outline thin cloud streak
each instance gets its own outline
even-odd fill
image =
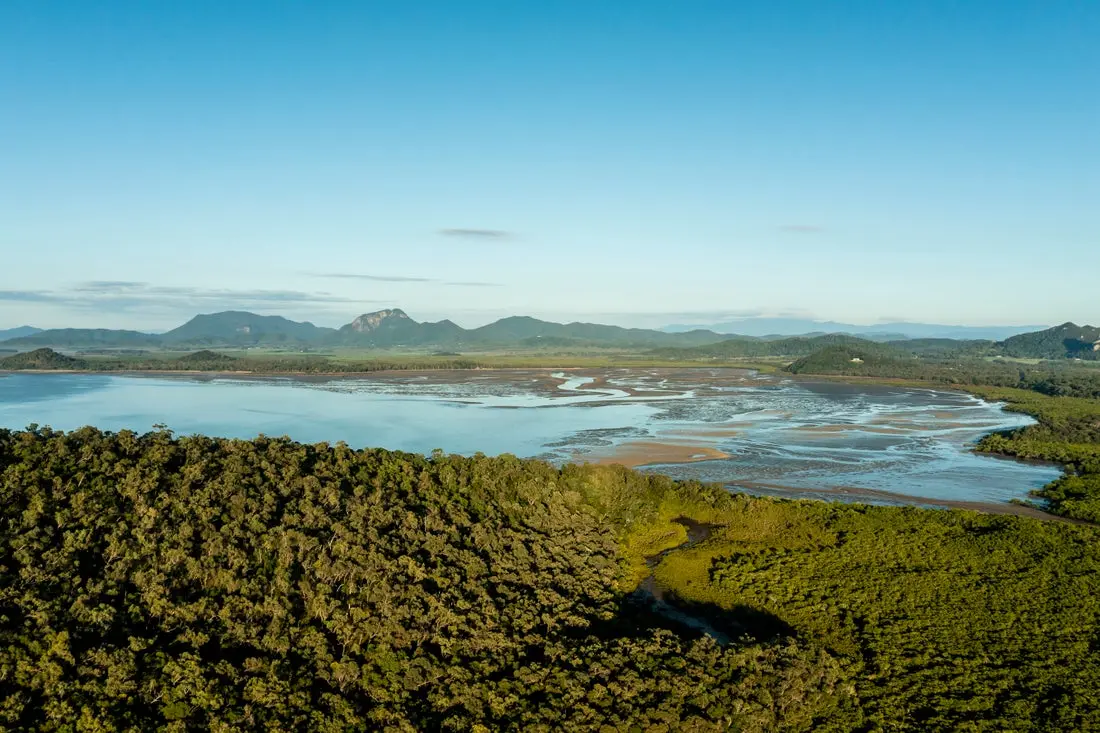
[[[431,283],[447,287],[503,287],[501,283],[477,281],[444,281],[436,278],[413,276],[386,276],[351,273],[304,273],[314,277],[336,279],[348,279],[380,282],[403,283]]]
[[[145,282],[129,281],[90,281],[77,284],[72,290],[82,292],[109,292],[113,291],[138,289],[148,287],[149,284]]]
[[[481,239],[504,239],[513,237],[512,233],[503,230],[472,228],[443,228],[438,233],[443,236],[460,238]]]
[[[409,276],[398,276],[376,275],[349,273],[309,273],[314,277],[336,279],[347,279],[362,280],[380,282],[436,282],[433,278]]]
[[[54,302],[54,298],[51,293],[44,291],[30,291],[0,290],[0,301],[17,302]]]
[[[182,286],[154,286],[143,283],[116,281],[93,281],[78,284],[71,289],[61,290],[0,290],[0,302],[35,303],[58,305],[76,310],[98,310],[114,312],[124,312],[134,310],[164,310],[187,311],[219,309],[261,309],[284,305],[301,306],[316,306],[328,304],[362,304],[382,302],[374,300],[341,296],[326,292],[310,292],[293,290],[235,289],[211,289]]]

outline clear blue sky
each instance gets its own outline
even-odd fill
[[[467,326],[510,313],[644,325],[713,321],[735,313],[798,314],[864,323],[896,319],[978,324],[1100,322],[1100,2],[878,2],[591,2],[412,2],[65,2],[6,0],[0,8],[0,325],[170,328],[194,313],[236,307],[337,325],[364,311],[397,304],[419,319],[450,317]]]

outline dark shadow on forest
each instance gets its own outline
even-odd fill
[[[689,602],[667,595],[660,601],[644,593],[635,592],[621,597],[618,610],[613,618],[594,623],[585,628],[573,630],[569,635],[575,638],[594,636],[603,639],[645,637],[655,630],[667,630],[685,638],[713,637],[722,646],[744,638],[756,643],[769,643],[796,637],[796,631],[779,617],[767,611],[745,605],[726,608],[710,603]]]

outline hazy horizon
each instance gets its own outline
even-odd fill
[[[238,309],[337,326],[366,311],[397,305],[421,321],[448,318],[468,327],[513,314],[638,326],[717,322],[753,313],[861,324],[899,321],[977,325],[1100,323],[1100,302],[1093,296],[1100,262],[1100,95],[1088,93],[1100,75],[1100,4],[1049,4],[1013,0],[1000,3],[845,4],[583,3],[270,4],[14,2],[0,5],[0,222],[0,326],[168,329],[199,313]]]
[[[561,323],[580,322],[596,323],[633,328],[660,329],[689,326],[704,329],[739,323],[750,325],[756,323],[787,320],[826,325],[836,324],[870,328],[905,324],[943,326],[949,328],[1003,328],[1026,327],[1044,328],[1057,324],[997,323],[930,323],[919,321],[906,321],[838,322],[831,319],[819,319],[809,315],[786,313],[773,314],[761,313],[749,315],[716,312],[712,313],[588,313],[559,315],[522,312],[509,312],[448,315],[444,314],[424,314],[411,311],[397,304],[364,311],[333,316],[325,321],[294,317],[283,312],[260,310],[247,311],[264,316],[280,316],[296,322],[309,322],[322,327],[338,328],[349,323],[356,317],[379,310],[399,309],[418,322],[432,322],[450,320],[467,329],[483,326],[503,318],[515,316],[536,318],[541,320]],[[111,314],[105,314],[101,320],[79,325],[70,322],[42,325],[38,323],[0,323],[0,331],[27,326],[43,329],[74,328],[97,328],[130,330],[149,333],[162,333],[176,327],[197,316],[242,309],[228,308],[214,311],[196,312],[177,320],[144,327],[131,325],[121,326],[110,321]]]

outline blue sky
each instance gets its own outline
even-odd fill
[[[105,2],[6,1],[0,13],[0,325],[168,328],[193,314],[234,307],[337,325],[361,312],[396,305],[422,320],[448,317],[469,326],[512,313],[643,325],[713,321],[744,314],[793,314],[864,323],[898,319],[978,324],[1100,322],[1100,3],[1094,2],[573,2]]]

